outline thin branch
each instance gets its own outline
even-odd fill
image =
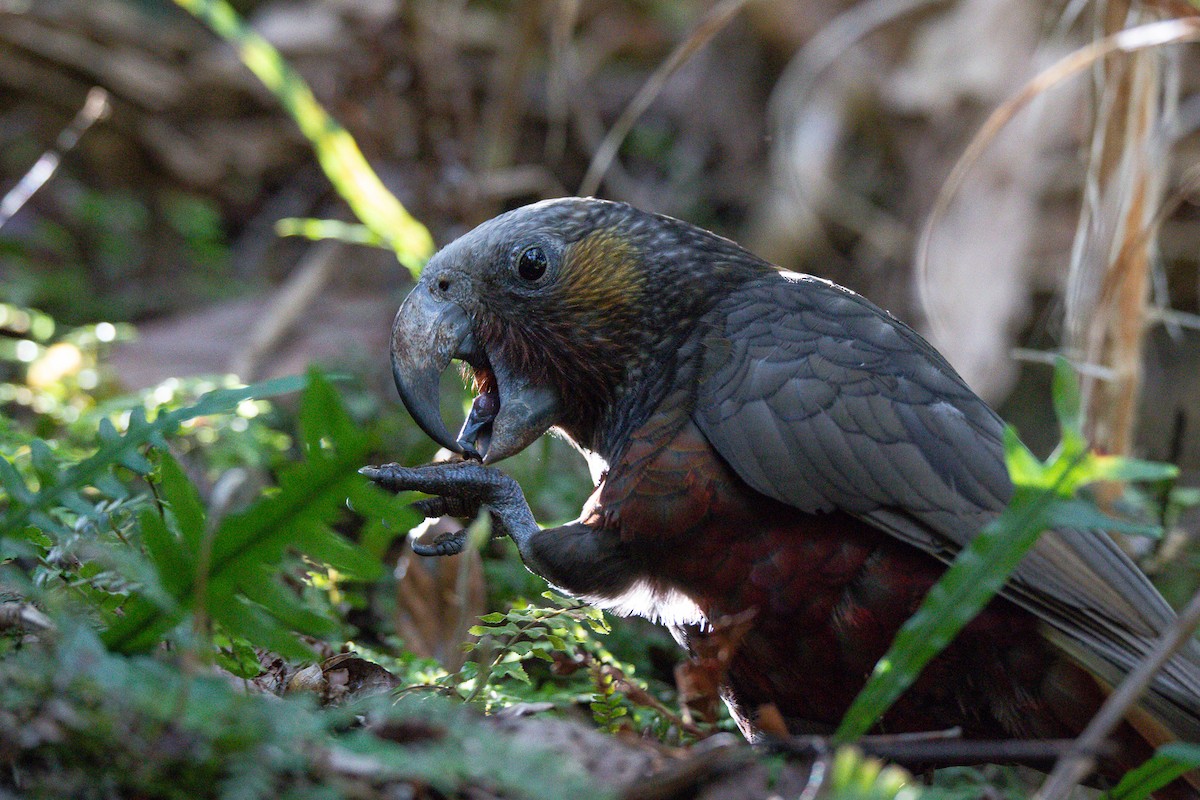
[[[579,17],[581,0],[558,0],[550,31],[550,65],[547,71],[547,131],[544,152],[545,160],[552,164],[560,162],[566,152],[567,128],[570,113],[568,68],[567,64],[568,52],[572,45],[571,39]]]
[[[289,332],[293,330],[323,291],[339,262],[336,256],[340,251],[338,242],[323,240],[308,252],[301,263],[278,290],[247,338],[246,346],[230,360],[229,370],[248,382],[260,372],[263,361],[280,345]]]
[[[579,187],[578,194],[584,196],[594,195],[623,142],[635,123],[654,101],[670,77],[734,18],[749,0],[722,0],[711,9],[684,41],[678,45],[649,77],[615,122],[594,154],[586,174]]]
[[[1200,624],[1200,592],[1197,592],[1182,613],[1160,637],[1150,652],[1107,699],[1069,751],[1062,756],[1046,781],[1035,796],[1033,800],[1056,800],[1064,797],[1094,769],[1096,747],[1108,737],[1151,683],[1155,675]]]
[[[1114,376],[1114,371],[1110,368],[1103,365],[1084,362],[1063,353],[1055,351],[1045,351],[1028,348],[1012,348],[1009,352],[1009,357],[1018,362],[1036,363],[1048,365],[1053,367],[1061,359],[1066,357],[1072,367],[1078,374],[1092,377],[1102,380],[1111,380]]]
[[[24,176],[0,201],[0,227],[1,229],[54,174],[59,166],[62,158],[74,148],[84,133],[96,122],[106,117],[111,111],[107,90],[94,86],[88,93],[83,105],[69,124],[59,134],[52,148],[44,152]]]
[[[1153,322],[1160,322],[1164,324],[1186,328],[1200,330],[1200,315],[1169,308],[1157,308],[1151,310],[1148,315],[1148,321]]]

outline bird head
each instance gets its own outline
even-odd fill
[[[675,331],[684,331],[715,299],[712,287],[727,273],[767,267],[731,242],[668,217],[645,213],[621,203],[568,197],[524,207],[491,219],[437,252],[398,311],[393,327],[392,364],[397,387],[408,412],[431,438],[452,451],[492,463],[519,452],[552,427],[558,427],[578,443],[589,446],[616,396],[665,357]],[[459,435],[451,436],[439,412],[440,376],[454,359],[460,362],[478,394]]]

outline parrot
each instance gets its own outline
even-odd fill
[[[722,678],[721,697],[749,741],[765,739],[759,711],[771,705],[792,734],[830,734],[902,626],[961,549],[1005,508],[1014,491],[1004,460],[1004,423],[920,334],[865,298],[826,279],[783,270],[709,230],[618,202],[572,197],[534,203],[499,215],[448,244],[431,259],[394,317],[391,367],[401,401],[423,432],[454,455],[449,461],[409,467],[393,463],[364,468],[363,473],[387,490],[423,492],[415,507],[428,518],[490,513],[493,535],[511,537],[526,567],[563,592],[618,614],[638,614],[662,624],[692,651],[722,618],[748,618]],[[1078,736],[1111,690],[1147,653],[1176,615],[1122,548],[1103,532],[1053,528],[1042,535],[998,594],[880,719],[875,730],[889,734],[958,728],[970,739],[1053,739]],[[1114,736],[1117,753],[1101,760],[1102,779],[1114,780],[1168,740],[1200,741],[1200,647],[1192,639],[1168,661]],[[575,522],[541,529],[516,481],[493,466],[553,430],[586,457],[596,486]],[[458,435],[451,435],[440,413],[440,377],[457,361],[476,394]],[[451,555],[463,549],[466,536],[453,532],[413,547],[421,556]]]

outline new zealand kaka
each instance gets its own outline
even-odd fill
[[[1013,491],[1002,453],[1002,422],[918,333],[852,291],[816,277],[785,272],[721,237],[679,221],[611,202],[572,198],[534,204],[497,217],[452,243],[433,258],[394,319],[392,361],[401,399],[426,434],[464,459],[412,468],[392,464],[364,471],[384,487],[432,494],[417,505],[428,517],[490,510],[494,532],[513,538],[527,567],[556,587],[602,607],[662,621],[686,647],[716,618],[749,613],[752,620],[729,666],[722,694],[744,733],[756,737],[755,710],[772,703],[795,733],[829,731],[836,725],[895,634],[961,547],[1002,510]],[[1044,534],[998,597],[928,669],[878,725],[888,733],[961,727],[968,738],[1056,738],[1077,735],[1113,684],[1143,656],[1174,613],[1121,549],[1102,533],[1056,529]],[[490,466],[524,448],[553,427],[589,458],[597,486],[576,522],[542,531],[515,481]],[[1200,649],[1192,642],[1168,664],[1119,736],[1124,755],[1108,765],[1113,773],[1149,753],[1146,741],[1200,740]],[[455,358],[466,365],[478,395],[459,436],[450,436],[438,411],[438,378]],[[427,555],[456,553],[464,543],[455,536],[417,549]]]

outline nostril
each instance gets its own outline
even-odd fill
[[[437,286],[438,290],[442,292],[446,292],[450,289],[451,285],[451,280],[447,277],[444,276],[437,279]]]

